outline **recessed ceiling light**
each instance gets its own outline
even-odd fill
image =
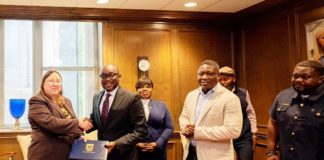
[[[195,2],[188,2],[184,4],[184,6],[189,8],[197,6],[197,3]]]
[[[109,0],[97,0],[97,2],[96,0],[97,4],[104,4],[109,2]]]

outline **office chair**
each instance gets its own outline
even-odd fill
[[[31,141],[31,136],[29,135],[17,135],[17,140],[20,146],[23,156],[24,160],[28,160],[27,155],[29,145]]]

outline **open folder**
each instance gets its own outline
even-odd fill
[[[87,142],[82,141],[84,140],[79,139],[75,140],[72,146],[72,148],[69,155],[69,159],[72,160],[106,160],[108,155],[108,149],[105,147],[103,146],[109,141],[105,141],[87,140]]]

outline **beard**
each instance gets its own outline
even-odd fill
[[[309,95],[313,93],[317,88],[318,86],[307,87],[303,87],[295,85],[293,87],[296,92],[300,94]]]

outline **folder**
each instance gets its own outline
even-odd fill
[[[72,146],[72,148],[69,154],[69,159],[72,160],[107,160],[108,153],[108,149],[105,147],[103,146],[109,141],[103,141],[89,140],[86,142],[80,139],[76,139],[78,140],[75,140]]]

